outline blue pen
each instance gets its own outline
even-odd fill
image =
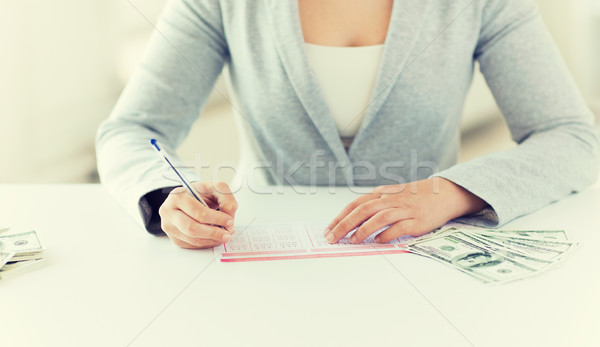
[[[206,207],[210,208],[203,198],[194,190],[190,182],[172,165],[172,161],[168,157],[165,151],[163,151],[160,145],[156,139],[151,139],[150,142],[152,146],[163,160],[166,162],[175,173],[184,187],[185,187],[190,194]],[[220,228],[225,229],[223,226],[219,226]]]

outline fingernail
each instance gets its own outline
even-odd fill
[[[375,244],[376,243],[380,243],[381,239],[380,236],[376,236],[374,239]]]
[[[226,222],[226,226],[229,227],[233,226],[234,222],[233,220],[229,220]]]
[[[328,228],[326,228],[324,232],[324,236],[328,236],[327,235],[331,230]]]
[[[326,240],[331,243],[332,242],[334,241],[334,235],[333,233],[329,233],[326,237]]]
[[[356,235],[352,235],[350,238],[350,242],[354,244],[355,243],[357,242],[357,238]]]
[[[231,239],[231,235],[229,234],[224,234],[222,238],[222,242],[225,243],[229,242]]]

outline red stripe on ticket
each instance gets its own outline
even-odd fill
[[[319,258],[337,257],[356,256],[374,255],[389,254],[394,254],[411,253],[405,250],[393,249],[391,250],[372,251],[366,252],[341,252],[329,253],[315,254],[317,253],[309,254],[296,255],[282,256],[271,256],[257,257],[237,258],[221,259],[221,262],[239,262],[258,261],[262,261],[296,259]]]

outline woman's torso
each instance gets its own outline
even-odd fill
[[[393,0],[367,0],[350,2],[343,0],[322,1],[318,0],[298,0],[299,14],[308,62],[316,76],[343,142],[347,151],[361,124],[375,81],[391,16]]]
[[[349,180],[358,185],[379,185],[401,180],[414,180],[453,165],[457,158],[460,112],[473,72],[473,53],[479,36],[481,19],[479,10],[466,11],[448,27],[448,15],[456,16],[464,8],[453,2],[445,2],[433,11],[430,6],[420,2],[395,1],[387,34],[383,40],[384,46],[372,95],[363,120],[350,148],[346,151],[318,81],[309,64],[305,46],[309,36],[303,32],[297,1],[256,0],[245,6],[236,6],[237,2],[225,1],[220,9],[224,27],[223,38],[227,42],[228,66],[236,92],[241,102],[239,110],[243,110],[243,120],[252,136],[258,161],[274,163],[281,162],[281,167],[270,167],[268,177],[275,182],[286,181],[289,175],[295,185],[307,183],[345,185]],[[436,168],[413,171],[411,162],[436,164]],[[354,178],[347,176],[348,168],[355,163],[369,163],[369,167],[354,170]],[[321,164],[334,163],[345,169],[331,170]],[[334,45],[334,41],[317,44]]]

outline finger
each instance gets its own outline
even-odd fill
[[[169,238],[174,244],[181,248],[188,249],[194,249],[209,248],[217,246],[222,243],[213,240],[201,239],[197,239],[191,238],[183,233],[176,227],[170,223],[168,219],[163,218],[161,222],[161,226]]]
[[[172,242],[177,246],[184,249],[199,249],[200,247],[189,244],[183,241],[171,236],[172,235],[168,234],[167,235]]]
[[[172,242],[177,246],[181,248],[188,249],[199,249],[210,248],[218,246],[220,243],[215,241],[209,240],[205,240],[201,243],[202,239],[197,239],[196,245],[187,242],[181,239],[177,238],[178,235],[185,238],[185,236],[179,235],[177,229],[173,227],[176,232],[175,234],[171,233],[167,233],[167,235]]]
[[[226,243],[231,239],[231,235],[227,230],[214,226],[200,223],[180,210],[173,210],[168,217],[169,221],[173,226],[177,228],[180,233],[186,236],[185,238],[178,237],[193,245],[197,244],[193,239],[199,239],[212,240],[221,243]]]
[[[389,208],[380,211],[375,214],[360,226],[359,226],[350,239],[351,243],[361,243],[368,237],[380,229],[384,227],[409,218],[410,216],[409,211],[397,208]]]
[[[396,223],[375,237],[375,242],[380,243],[386,243],[401,236],[408,235],[413,236],[417,236],[425,233],[427,230],[421,230],[420,226],[416,219],[406,219]]]
[[[340,213],[335,217],[327,227],[325,231],[326,236],[330,231],[334,229],[338,223],[342,220],[355,209],[359,206],[371,200],[379,198],[380,195],[378,194],[369,193],[361,196],[350,203],[344,207]]]
[[[180,196],[177,207],[186,214],[200,223],[218,225],[228,228],[232,227],[234,223],[233,219],[229,214],[206,207],[189,194]]]
[[[198,184],[198,188],[200,193],[207,196],[211,200],[218,204],[219,210],[229,215],[233,218],[238,207],[238,204],[229,186],[225,182],[220,182],[212,184],[203,182]]]
[[[336,225],[326,237],[327,241],[331,243],[337,242],[343,237],[380,211],[392,207],[389,201],[380,199],[373,199],[357,207]]]

